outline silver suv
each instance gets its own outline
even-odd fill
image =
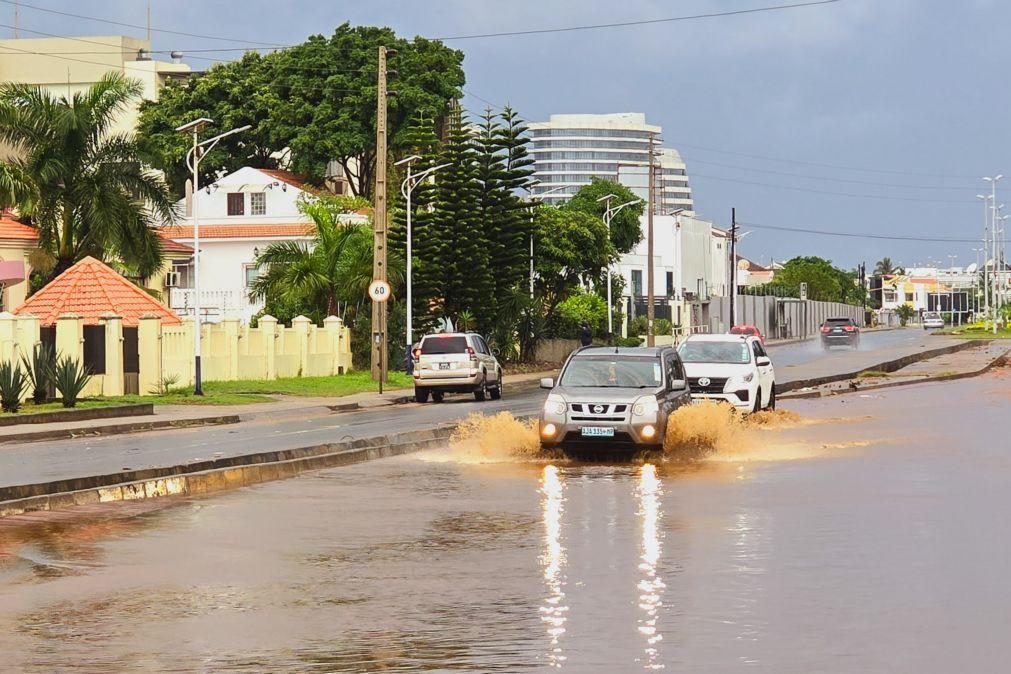
[[[412,353],[414,360],[413,374],[416,401],[427,402],[430,398],[436,402],[442,402],[446,393],[473,393],[476,400],[483,401],[489,396],[493,399],[501,398],[503,390],[502,369],[483,337],[475,333],[439,333],[425,336]]]
[[[647,348],[585,347],[572,353],[564,366],[557,384],[551,379],[541,380],[541,387],[550,389],[540,417],[540,439],[542,447],[578,450],[611,449],[658,449],[662,447],[669,415],[677,408],[690,402],[690,394],[682,363],[676,351],[671,347]]]

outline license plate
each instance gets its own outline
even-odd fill
[[[450,363],[444,362],[443,363],[439,363],[439,369],[442,370],[446,370],[450,369]]]
[[[582,437],[614,437],[614,428],[608,427],[582,427],[581,431]]]
[[[840,328],[837,328],[833,329],[834,334],[835,333],[840,333],[844,331]]]

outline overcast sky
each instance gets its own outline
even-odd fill
[[[758,14],[578,32],[449,41],[465,53],[467,105],[471,110],[508,102],[533,122],[555,113],[644,112],[651,123],[662,125],[666,144],[678,148],[686,159],[699,213],[726,225],[733,206],[751,234],[742,243],[742,253],[761,261],[819,254],[847,267],[888,256],[908,266],[958,255],[957,265],[975,260],[974,243],[907,242],[826,236],[774,230],[758,225],[866,234],[977,239],[982,236],[983,205],[974,196],[985,189],[980,176],[1011,171],[1007,45],[1011,3],[989,0],[840,0],[834,4]],[[311,33],[328,33],[340,22],[392,26],[400,35],[433,37],[650,19],[785,4],[798,0],[625,0],[619,3],[582,0],[312,0],[152,0],[153,25],[157,28],[285,44],[299,42]],[[136,0],[30,0],[28,4],[143,25],[146,3]],[[21,6],[21,28],[71,36],[143,32],[54,15]],[[224,42],[153,33],[154,49],[190,49],[235,46]],[[0,23],[12,24],[13,7],[0,4]],[[198,69],[207,62],[189,60]]]

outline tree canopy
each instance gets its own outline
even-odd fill
[[[141,84],[115,73],[106,75],[85,91],[58,97],[35,85],[7,84],[0,88],[0,139],[12,149],[11,158],[0,162],[0,206],[15,208],[23,219],[39,230],[40,248],[50,257],[49,279],[87,256],[119,262],[139,276],[148,276],[162,266],[161,241],[151,226],[151,220],[172,221],[176,216],[169,190],[159,175],[141,165],[137,144],[131,136],[110,131],[117,115],[140,98]]]
[[[611,241],[617,255],[629,253],[642,239],[642,231],[640,220],[645,208],[645,203],[628,188],[620,183],[593,177],[590,184],[581,187],[564,206],[568,210],[580,211],[602,219],[606,208],[605,202],[599,200],[609,195],[615,195],[609,205],[614,208],[630,202],[636,202],[615,213],[611,221]]]
[[[157,102],[143,104],[139,129],[146,160],[166,173],[175,191],[180,192],[187,176],[183,161],[189,142],[173,129],[197,117],[210,117],[221,131],[248,124],[254,128],[223,141],[201,161],[206,178],[244,166],[271,167],[279,164],[321,185],[331,161],[337,162],[351,178],[352,190],[369,197],[374,186],[378,46],[385,46],[398,52],[388,62],[391,92],[388,106],[390,151],[397,156],[407,145],[409,123],[421,109],[440,118],[460,95],[465,80],[462,67],[463,53],[439,42],[419,37],[409,40],[396,36],[392,29],[344,24],[328,37],[316,34],[297,46],[264,55],[249,54],[234,62],[213,66],[204,75],[164,87]]]
[[[784,263],[783,268],[775,272],[774,280],[767,286],[771,289],[776,288],[781,289],[794,296],[799,296],[800,283],[808,283],[808,298],[814,300],[859,304],[864,300],[865,290],[859,286],[857,272],[843,270],[832,265],[831,261],[815,256],[794,258]]]

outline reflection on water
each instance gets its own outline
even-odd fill
[[[658,615],[663,605],[662,597],[666,586],[658,572],[658,564],[662,550],[661,533],[658,526],[661,516],[660,502],[663,494],[662,481],[658,478],[655,465],[645,464],[641,469],[638,488],[639,508],[638,514],[641,518],[642,533],[640,570],[642,575],[638,584],[639,596],[639,607],[643,612],[643,616],[638,619],[638,631],[646,638],[645,657],[637,659],[646,669],[655,670],[665,668],[660,659],[659,647],[663,637],[658,628]]]
[[[540,610],[542,620],[546,625],[549,641],[548,661],[551,667],[561,668],[566,658],[560,644],[561,638],[565,632],[566,614],[569,608],[563,604],[565,596],[563,571],[566,559],[561,537],[561,520],[564,502],[564,482],[560,475],[557,467],[549,465],[544,468],[541,483],[542,508],[544,527],[544,551],[541,560],[546,591],[545,601]]]

